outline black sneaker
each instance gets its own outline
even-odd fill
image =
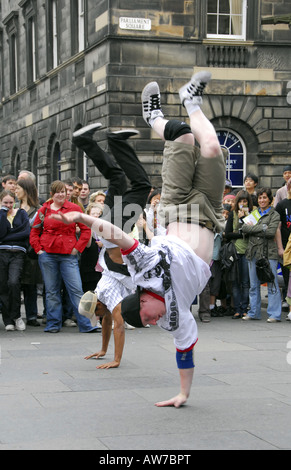
[[[102,125],[101,123],[95,123],[91,124],[81,128],[73,133],[73,138],[80,137],[88,137],[92,138],[96,130],[103,126]]]
[[[124,129],[120,130],[114,131],[108,133],[108,135],[114,136],[117,140],[125,140],[131,137],[135,136],[139,134],[139,131],[135,129]]]

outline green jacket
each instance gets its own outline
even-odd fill
[[[250,225],[244,224],[242,228],[242,232],[249,235],[248,246],[245,254],[247,259],[250,260],[253,258],[260,259],[263,255],[264,237],[264,233],[266,238],[267,243],[268,255],[268,259],[272,259],[279,260],[278,252],[278,248],[275,239],[276,232],[280,221],[280,217],[273,207],[271,207],[270,211],[259,219],[256,225]],[[263,224],[267,227],[265,233],[263,228]]]

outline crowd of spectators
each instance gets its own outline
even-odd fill
[[[257,275],[256,260],[266,257],[274,276],[274,281],[266,283],[267,291],[267,322],[272,323],[281,321],[283,312],[286,312],[286,321],[291,319],[291,307],[288,292],[288,285],[290,290],[290,268],[284,264],[283,257],[291,231],[291,164],[283,167],[283,186],[274,194],[269,187],[260,187],[258,176],[252,173],[247,174],[244,179],[244,187],[233,189],[231,180],[226,179],[223,200],[225,227],[223,231],[215,236],[213,259],[211,268],[212,276],[208,284],[200,295],[199,310],[199,317],[202,322],[209,322],[214,317],[229,316],[235,319],[241,319],[245,321],[261,319],[261,283]]]
[[[98,259],[102,246],[98,236],[86,227],[78,225],[69,228],[55,222],[49,216],[53,210],[79,210],[98,218],[102,214],[106,192],[102,189],[91,191],[88,182],[76,177],[70,180],[53,182],[47,201],[39,201],[35,177],[31,172],[22,170],[17,177],[10,175],[3,177],[0,198],[0,307],[6,331],[25,330],[27,326],[44,326],[44,331],[59,332],[63,326],[78,327],[80,332],[94,332],[103,328],[100,321],[94,329],[88,320],[78,314],[78,303],[83,293],[89,290],[94,291],[101,277],[101,271]],[[251,320],[261,320],[261,284],[256,273],[256,260],[267,255],[275,280],[267,285],[267,321],[273,323],[282,320],[282,312],[286,311],[286,321],[291,319],[290,294],[290,268],[283,263],[283,256],[291,231],[291,165],[283,167],[284,184],[274,195],[270,188],[260,187],[257,175],[250,173],[245,176],[243,188],[233,188],[230,180],[226,179],[223,200],[225,227],[221,233],[216,233],[211,268],[212,276],[207,285],[196,301],[200,320],[205,323],[216,317],[228,316],[234,319]],[[149,196],[147,207],[133,227],[131,236],[148,245],[152,237],[163,233],[164,229],[160,224],[157,216],[160,196],[160,190],[154,187]],[[42,296],[43,311],[38,310],[37,296]],[[23,301],[26,319],[21,317],[21,305]],[[227,257],[233,260],[228,266]],[[45,247],[50,247],[46,253]]]

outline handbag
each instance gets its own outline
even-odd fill
[[[287,267],[291,267],[291,235],[290,233],[283,255],[283,266]]]
[[[40,224],[35,225],[31,228],[41,228],[41,231],[39,236],[41,236],[43,229],[44,220],[47,210],[47,208],[44,213],[43,213],[39,211],[39,217],[41,221]],[[29,245],[26,251],[27,256],[31,259],[35,259],[34,260],[38,259],[38,255],[37,254],[31,245]]]
[[[260,259],[256,260],[256,273],[259,280],[261,284],[270,283],[274,283],[275,277],[271,269],[271,267],[268,258],[268,254],[267,241],[265,236],[265,232],[264,230],[263,247],[263,255]]]
[[[273,273],[268,259],[264,257],[262,257],[256,261],[256,270],[257,276],[261,284],[269,283],[273,283],[275,278]]]
[[[34,260],[38,259],[38,255],[37,254],[30,244],[29,245],[26,251],[27,256],[31,259]]]

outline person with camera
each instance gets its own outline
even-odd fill
[[[273,196],[270,188],[262,188],[257,192],[258,202],[258,211],[259,217],[256,223],[251,221],[245,221],[241,229],[243,234],[249,237],[248,246],[246,250],[246,256],[248,263],[250,282],[249,298],[250,302],[250,310],[243,320],[261,320],[261,294],[260,290],[262,281],[259,279],[257,269],[258,261],[264,259],[268,261],[266,265],[265,274],[270,266],[270,273],[273,279],[267,282],[268,288],[268,302],[267,311],[268,317],[267,321],[273,323],[281,321],[281,295],[278,283],[277,275],[278,255],[278,249],[275,237],[280,221],[280,217],[272,205]]]
[[[237,253],[238,263],[237,270],[235,270],[235,277],[232,281],[232,293],[235,312],[232,318],[235,319],[243,318],[246,314],[249,301],[249,281],[248,262],[245,254],[248,244],[248,237],[243,234],[241,230],[244,222],[244,218],[253,210],[253,201],[251,196],[246,190],[241,190],[236,194],[233,211],[231,211],[226,223],[225,232],[225,237],[227,241],[232,241],[235,247]]]

